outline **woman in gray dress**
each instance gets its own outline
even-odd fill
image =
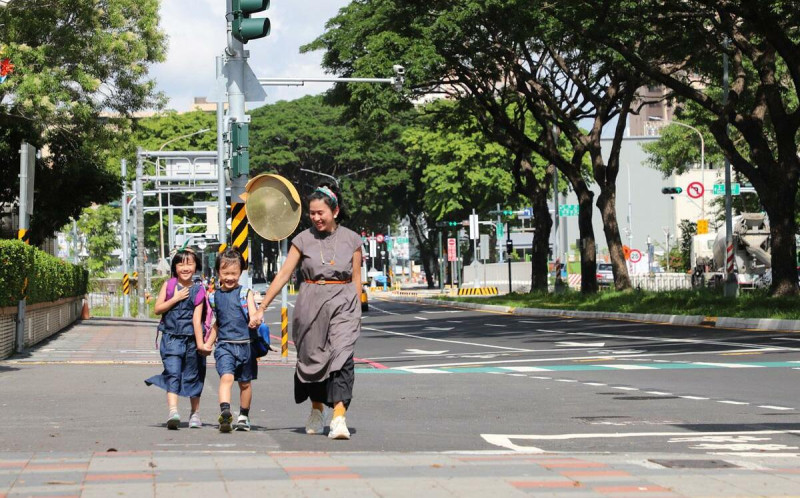
[[[297,363],[294,381],[295,401],[301,403],[310,398],[313,405],[306,426],[306,434],[320,434],[324,432],[323,413],[325,405],[334,408],[328,436],[333,439],[350,439],[350,434],[344,418],[352,397],[354,377],[354,347],[360,333],[361,303],[361,239],[359,235],[336,222],[340,212],[340,199],[329,185],[324,185],[317,188],[308,198],[308,206],[312,227],[300,233],[292,240],[287,259],[267,290],[265,297],[251,321],[251,327],[260,323],[265,310],[287,282],[299,263],[304,281],[301,285],[292,318],[292,332],[297,354]]]

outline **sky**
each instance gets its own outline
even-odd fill
[[[169,35],[166,61],[151,67],[150,74],[156,79],[158,90],[164,92],[169,100],[168,108],[183,111],[191,110],[194,97],[208,96],[214,86],[215,70],[215,57],[225,49],[225,0],[162,0],[161,13],[161,28]],[[257,77],[318,77],[324,75],[321,65],[322,51],[300,55],[299,47],[312,41],[323,32],[326,21],[336,15],[339,9],[348,4],[350,0],[272,0],[269,10],[256,16],[269,18],[271,22],[271,34],[265,38],[250,41],[244,46],[250,53],[249,63]],[[329,84],[312,83],[301,87],[266,86],[267,95],[266,103],[295,99],[305,95],[322,93],[329,88]],[[249,109],[256,106],[248,103]]]

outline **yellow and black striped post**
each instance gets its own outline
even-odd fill
[[[287,361],[288,357],[288,311],[286,307],[281,307],[281,353],[282,361]]]
[[[20,228],[18,231],[18,239],[29,245],[30,243],[30,234],[28,229]]]
[[[127,295],[130,294],[130,283],[129,274],[127,273],[126,272],[123,276],[122,280],[123,294]]]
[[[232,203],[231,210],[231,244],[239,249],[245,261],[249,262],[248,245],[248,224],[245,207],[245,203]]]

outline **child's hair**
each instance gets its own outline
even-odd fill
[[[233,246],[229,246],[220,254],[215,263],[215,268],[218,275],[221,268],[231,264],[238,263],[240,271],[244,271],[246,267],[246,263],[241,253],[237,247]]]
[[[323,182],[316,187],[307,197],[307,204],[314,200],[323,200],[330,209],[333,210],[339,207],[339,218],[341,219],[345,218],[344,208],[342,204],[342,195],[338,188],[332,184]]]
[[[202,265],[201,260],[191,248],[185,248],[176,252],[171,261],[171,275],[173,278],[177,278],[177,268],[178,264],[184,263],[191,259],[193,260],[196,266],[196,272],[202,272]]]

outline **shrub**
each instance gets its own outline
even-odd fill
[[[88,274],[85,268],[71,264],[50,255],[34,247],[29,246],[17,240],[0,240],[0,306],[14,306],[23,297],[23,289],[27,278],[27,297],[26,302],[30,304],[55,301],[62,298],[84,295],[87,290]]]

